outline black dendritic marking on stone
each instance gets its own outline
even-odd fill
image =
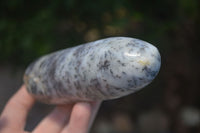
[[[82,45],[78,46],[78,48],[74,51],[73,55],[78,58],[81,54],[85,46],[83,45]]]
[[[75,81],[74,83],[74,87],[75,86],[77,90],[81,90],[81,85],[79,81]]]
[[[111,57],[112,53],[110,50],[109,51],[108,49],[108,53]]]
[[[109,69],[110,63],[110,61],[106,60],[102,63],[104,64],[100,64],[99,67],[100,70],[105,70]]]
[[[112,69],[110,69],[110,72],[112,76],[114,76],[113,73]]]
[[[77,78],[77,75],[75,73],[74,78]]]
[[[152,57],[157,59],[158,62],[161,62],[161,59],[160,55],[156,55],[152,53],[151,55]]]
[[[152,69],[147,67],[147,66],[144,66],[142,70],[142,71],[146,73],[145,74],[148,78],[149,76],[153,79],[157,74],[157,71],[150,70]]]
[[[105,51],[104,57],[106,58],[107,57],[107,53]]]
[[[146,52],[145,47],[143,47],[139,49],[140,53],[142,53]]]
[[[100,82],[99,83],[98,79],[94,78],[96,79],[92,79],[90,82],[95,88],[97,91],[98,92],[103,96],[107,96],[107,95],[102,89]]]
[[[123,71],[122,74],[126,75],[127,73]]]
[[[54,86],[52,87],[57,88],[54,90],[64,90],[64,86],[63,86],[62,82],[58,82],[54,83]]]
[[[160,61],[161,63],[161,59],[160,55],[157,55],[156,57],[159,63]]]
[[[132,42],[127,43],[126,46],[127,47],[136,47],[136,46],[135,42],[131,41]]]
[[[115,77],[120,79],[121,77],[122,76],[116,75]]]
[[[32,81],[31,86],[29,90],[32,92],[30,93],[37,94],[38,90],[37,91],[37,86],[35,82],[33,82]]]
[[[128,85],[127,83],[128,89],[130,89],[135,88],[136,84],[135,80],[134,79],[131,79],[127,80]]]
[[[56,62],[54,61],[49,68],[49,77],[51,80],[52,82],[55,78],[55,74],[56,68]]]
[[[119,60],[116,61],[122,66],[126,66],[127,65]]]

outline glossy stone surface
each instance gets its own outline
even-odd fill
[[[31,64],[27,69],[24,76],[24,81],[27,87],[28,92],[30,93],[40,101],[45,103],[56,104],[60,104],[72,102],[83,101],[105,100],[117,98],[124,96],[139,90],[149,84],[159,72],[161,61],[160,55],[156,47],[144,41],[137,39],[125,37],[113,37],[84,44],[79,46],[58,51],[42,57]]]

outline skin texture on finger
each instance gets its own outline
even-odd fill
[[[10,128],[7,128],[3,130],[0,130],[0,133],[30,133],[32,132],[27,132],[22,130],[18,130]]]
[[[29,111],[32,107],[35,102],[35,99],[30,95],[28,93],[25,86],[23,85],[17,92],[17,93],[13,95],[6,105],[0,117],[0,131],[4,129],[4,128],[17,129],[23,130],[26,122],[26,118]]]
[[[87,133],[95,116],[100,105],[100,102],[93,103],[89,103],[81,102],[80,103],[76,103],[73,108],[72,111],[69,123],[63,130],[61,133]]]
[[[32,133],[59,133],[64,127],[68,122],[71,112],[72,108],[72,105],[58,105],[52,112],[41,121]]]

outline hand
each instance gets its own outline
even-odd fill
[[[90,103],[81,102],[73,105],[59,105],[48,115],[40,122],[32,132],[33,133],[86,133],[89,131],[90,127],[93,122],[95,116],[100,105],[100,102],[96,102]],[[34,104],[35,102],[34,98],[27,93],[25,86],[22,86],[16,94],[9,100],[2,113],[0,117],[0,132],[3,133],[27,133],[24,129],[26,122],[26,118],[29,111]]]

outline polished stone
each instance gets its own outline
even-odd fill
[[[139,90],[147,85],[155,78],[159,71],[161,63],[161,58],[159,52],[156,47],[144,41],[137,39],[126,37],[113,37],[80,45],[75,47],[62,50],[43,56],[31,64],[27,69],[24,76],[24,81],[27,87],[28,92],[30,93],[40,101],[45,103],[58,104],[81,101],[86,101],[105,100],[117,98],[124,96]]]

